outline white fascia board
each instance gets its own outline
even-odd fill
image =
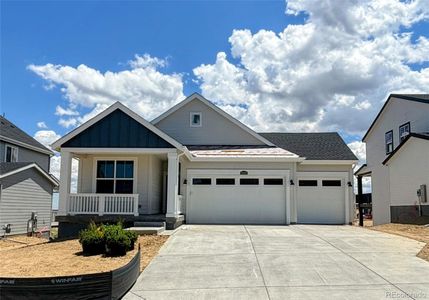
[[[357,163],[359,161],[357,160],[307,160],[307,159],[303,161],[302,160],[301,164],[306,165],[352,165]]]
[[[150,122],[155,125],[176,111],[190,102],[196,99],[202,102],[233,123],[238,126],[243,130],[247,132],[260,141],[267,145],[271,146],[275,146],[274,144],[257,133],[253,130],[224,111],[198,93],[194,93],[188,97],[165,112]]]
[[[89,127],[110,114],[117,109],[119,109],[150,130],[180,150],[184,147],[178,142],[159,129],[139,115],[121,103],[117,102],[112,105],[102,112],[78,127],[67,134],[55,142],[51,145],[53,149],[59,150],[61,145],[85,130]]]
[[[60,152],[68,152],[78,154],[160,154],[173,153],[177,153],[177,148],[73,148],[69,148],[62,148]]]
[[[0,140],[26,148],[41,153],[49,155],[54,155],[54,152],[47,149],[46,150],[35,146],[12,139],[4,136],[0,135]]]
[[[35,163],[33,163],[18,169],[16,169],[7,173],[3,174],[0,175],[0,179],[13,175],[31,168],[35,168],[36,169],[44,176],[49,180],[56,186],[59,186],[58,181],[53,178],[46,172],[42,169]]]
[[[189,161],[196,162],[302,162],[304,158],[296,157],[291,157],[293,158],[285,157],[196,157],[192,156]]]

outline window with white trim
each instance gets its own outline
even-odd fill
[[[201,112],[191,112],[190,115],[190,126],[193,127],[201,127],[202,125],[202,116]]]
[[[410,133],[410,122],[407,122],[399,127],[399,139],[401,143]]]
[[[109,194],[113,193],[120,194],[132,194],[134,186],[134,161],[130,160],[97,160],[96,179],[96,193]]]
[[[18,147],[17,147],[10,145],[6,144],[5,149],[5,162],[17,162],[18,160]]]
[[[393,150],[393,132],[392,130],[385,133],[385,146],[386,154],[390,154]]]

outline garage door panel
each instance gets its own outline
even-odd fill
[[[285,180],[281,181],[282,185],[264,185],[264,177],[247,177],[247,179],[259,179],[259,185],[240,185],[240,180],[244,177],[235,176],[235,185],[217,185],[217,178],[230,178],[232,177],[222,176],[215,177],[211,176],[212,180],[212,185],[191,185],[188,204],[187,221],[191,223],[233,224],[286,224],[286,199]],[[242,180],[241,183],[252,183],[252,180]],[[267,176],[267,178],[280,178],[277,176]],[[280,183],[272,180],[266,183]],[[198,175],[198,178],[203,178],[203,175]]]
[[[325,224],[345,224],[345,187],[343,179],[321,178],[301,178],[298,180],[299,184],[297,191],[297,219],[298,223]],[[300,183],[299,180],[305,180],[305,182]],[[318,185],[313,185],[315,180]],[[304,185],[306,186],[300,186],[300,184]]]

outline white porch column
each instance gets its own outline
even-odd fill
[[[72,160],[72,156],[70,152],[63,149],[61,151],[61,161],[60,176],[59,199],[59,208],[58,215],[67,215],[68,200],[68,196],[70,192],[71,174],[72,170],[71,169]]]
[[[177,217],[179,209],[178,204],[178,173],[179,161],[177,153],[168,153],[168,167],[167,198],[167,212],[166,217]]]

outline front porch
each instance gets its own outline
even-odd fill
[[[64,224],[59,229],[67,227],[66,232],[76,231],[69,228],[73,227],[81,229],[83,225],[91,221],[111,223],[120,219],[129,224],[136,222],[149,222],[146,220],[154,220],[158,222],[166,222],[168,229],[177,226],[184,220],[185,202],[179,192],[179,157],[177,149],[135,149],[61,148],[61,180],[59,197],[59,211],[56,220]],[[150,218],[151,214],[154,218]]]

